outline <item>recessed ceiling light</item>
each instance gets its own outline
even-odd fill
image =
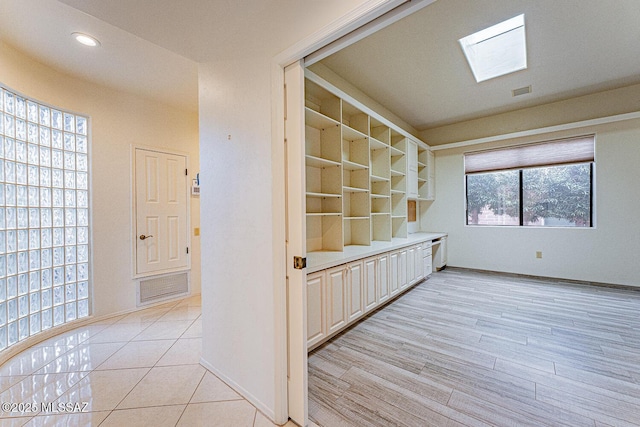
[[[477,82],[480,82],[527,68],[524,13],[515,17],[470,35],[459,40],[461,46]]]
[[[86,34],[78,32],[75,32],[71,34],[75,39],[77,41],[82,44],[86,46],[95,47],[100,46],[100,42],[96,38]]]

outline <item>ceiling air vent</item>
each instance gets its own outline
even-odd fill
[[[529,86],[523,87],[517,89],[513,89],[512,92],[512,96],[514,97],[531,93],[532,88],[530,84]]]

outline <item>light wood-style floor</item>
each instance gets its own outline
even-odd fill
[[[309,358],[309,406],[311,420],[322,426],[536,426],[640,426],[640,291],[618,289],[559,281],[458,269],[446,269],[420,284],[398,299],[312,352]]]

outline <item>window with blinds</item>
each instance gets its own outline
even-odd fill
[[[572,138],[468,153],[464,155],[465,164],[467,225],[566,227],[593,227],[593,172],[595,157],[595,134]]]

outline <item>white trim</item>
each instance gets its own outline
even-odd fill
[[[575,122],[552,126],[528,130],[469,140],[439,145],[431,146],[431,151],[437,151],[470,146],[487,143],[538,135],[555,132],[575,129],[636,119],[640,119],[640,111],[633,112]]]
[[[296,61],[303,59],[308,55],[326,46],[340,38],[356,30],[409,0],[368,0],[361,5],[322,29],[301,40],[275,57],[273,62],[282,68]],[[416,0],[419,2],[425,0]]]
[[[383,15],[362,26],[308,55],[304,59],[304,66],[308,67],[345,48],[392,24],[409,15],[435,2],[437,0],[410,0],[393,7],[389,4],[389,11]]]
[[[271,419],[275,424],[281,425],[286,423],[289,418],[288,413],[288,352],[287,329],[286,263],[285,186],[284,117],[284,65],[273,61],[272,66],[271,98],[272,132],[271,150],[272,154],[271,164],[272,168],[272,226],[274,314],[274,358],[276,366],[274,368],[274,409]],[[206,362],[200,362],[204,365],[209,366]]]
[[[286,211],[285,232],[287,236],[286,251],[287,299],[288,303],[287,312],[288,364],[289,368],[288,387],[288,413],[291,420],[300,425],[308,425],[308,371],[306,289],[306,270],[293,269],[293,256],[306,256],[306,239],[304,202],[305,198],[304,157],[304,66],[301,60],[285,68],[286,96],[286,113],[285,129],[286,139],[284,159],[287,161],[283,168],[285,172],[285,201]]]
[[[176,268],[172,269],[160,270],[145,273],[135,274],[131,277],[134,280],[140,281],[139,280],[156,276],[167,275],[183,272],[191,272],[191,266]],[[190,251],[188,255],[191,255],[191,247],[189,244]],[[135,238],[134,241],[135,243]]]
[[[89,287],[89,315],[92,316],[95,311],[96,304],[94,296],[95,294],[94,289],[95,283],[94,272],[95,268],[94,257],[94,198],[93,194],[94,190],[93,183],[93,162],[92,155],[93,137],[92,132],[93,124],[93,120],[92,116],[88,116],[87,119],[88,130],[87,134],[88,148],[87,154],[89,163],[88,172],[89,216],[89,226],[88,224],[89,232],[89,278],[90,282]]]

